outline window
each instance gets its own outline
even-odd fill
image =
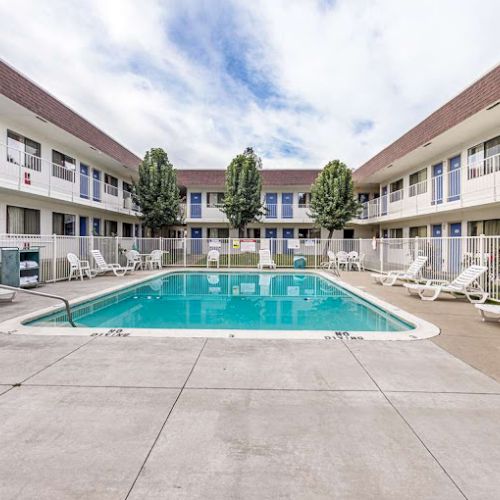
[[[75,215],[59,213],[53,212],[53,234],[60,235],[71,236],[75,235],[75,223],[76,219]]]
[[[365,203],[369,201],[369,193],[358,193],[358,201],[361,203]]]
[[[423,238],[427,237],[427,226],[419,226],[415,227],[410,227],[409,231],[409,235],[411,239],[416,237]]]
[[[116,221],[109,220],[105,220],[104,235],[105,236],[117,236],[118,232],[118,225]]]
[[[7,132],[7,161],[8,161],[32,170],[41,171],[41,145],[35,141],[9,130]]]
[[[472,221],[468,223],[468,232],[469,236],[478,236],[483,234],[487,236],[500,236],[500,219],[491,219],[493,220],[477,221]]]
[[[207,237],[210,238],[229,238],[229,229],[227,228],[208,228],[207,233]]]
[[[116,177],[112,176],[109,174],[105,174],[104,177],[104,189],[105,193],[106,193],[113,196],[118,196],[118,180]]]
[[[319,228],[299,228],[298,231],[298,238],[301,239],[320,239],[321,237],[321,229]]]
[[[70,182],[74,182],[74,176],[75,168],[76,163],[74,159],[66,155],[55,150],[52,150],[52,174],[53,176]]]
[[[311,195],[308,191],[303,193],[299,192],[298,195],[298,207],[302,208],[306,208],[309,207],[311,199]]]
[[[40,234],[40,211],[38,210],[12,206],[7,206],[7,233],[12,234]]]
[[[492,173],[496,171],[500,171],[500,135],[494,138],[468,149],[468,179],[474,178]]]
[[[247,235],[249,238],[258,239],[261,237],[261,232],[260,228],[247,228]]]
[[[410,175],[409,180],[410,187],[409,188],[409,196],[411,197],[417,195],[422,194],[427,192],[427,169],[425,168],[421,170]]]
[[[92,234],[95,236],[100,236],[101,232],[101,219],[97,218],[94,218],[93,221],[93,228]]]
[[[401,228],[393,228],[392,230],[391,228],[389,232],[390,238],[403,238],[403,229]]]
[[[391,202],[395,202],[401,200],[403,196],[403,179],[400,179],[390,184],[390,200]]]
[[[124,222],[122,225],[122,229],[123,237],[133,237],[133,224]]]
[[[208,192],[207,195],[207,206],[210,208],[214,208],[219,206],[223,203],[224,199],[224,193],[222,192]]]

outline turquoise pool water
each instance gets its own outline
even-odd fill
[[[175,272],[104,296],[74,307],[74,318],[79,326],[107,328],[218,329],[360,331],[398,331],[411,330],[412,326],[328,280],[313,274],[299,273]],[[67,325],[65,312],[58,312],[33,321],[32,325]]]

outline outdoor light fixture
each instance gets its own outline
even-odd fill
[[[486,109],[486,110],[490,110],[500,105],[500,101],[497,101],[497,102],[487,108]]]
[[[423,145],[424,148],[430,145],[432,142],[429,142]]]
[[[48,123],[46,122],[48,121],[43,118],[37,115],[35,115],[36,118],[44,123]]]

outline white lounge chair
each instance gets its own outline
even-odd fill
[[[3,302],[12,302],[16,296],[16,292],[14,291],[0,288],[0,301]]]
[[[418,256],[412,263],[406,271],[389,271],[387,274],[373,273],[371,275],[375,282],[387,286],[392,286],[398,282],[410,282],[412,281],[417,282],[422,269],[428,260],[428,256]]]
[[[135,269],[141,269],[142,267],[142,260],[140,255],[138,251],[133,249],[126,252],[127,263],[127,267],[133,267],[135,271]]]
[[[102,274],[106,273],[111,272],[117,276],[124,276],[128,271],[132,272],[135,266],[130,266],[124,267],[117,263],[108,264],[105,260],[100,251],[101,250],[92,250],[91,253],[98,267],[97,272],[98,274]]]
[[[207,257],[207,268],[210,267],[210,263],[215,263],[217,268],[219,268],[220,260],[220,254],[218,250],[213,249],[208,252]]]
[[[81,260],[73,253],[68,253],[67,256],[70,266],[70,272],[68,281],[71,281],[74,274],[77,278],[79,276],[82,282],[85,274],[89,279],[93,277],[89,262],[86,260]]]
[[[492,304],[475,304],[475,306],[479,311],[484,322],[489,321],[495,321],[500,322],[500,305]]]
[[[477,303],[481,304],[485,302],[489,294],[483,290],[478,280],[483,273],[487,272],[487,267],[474,265],[469,267],[451,282],[444,280],[427,280],[426,284],[414,284],[406,283],[404,284],[409,294],[415,293],[419,295],[422,300],[431,301],[436,300],[441,293],[447,293],[451,294],[455,297],[465,295],[471,303]],[[426,295],[426,292],[430,292],[430,295]],[[479,297],[476,299],[473,297]]]
[[[156,267],[159,269],[163,268],[162,267],[162,257],[163,253],[162,250],[154,250],[149,254],[151,255],[146,256],[146,265],[152,270]]]
[[[263,249],[259,250],[259,261],[258,266],[259,270],[265,268],[263,267],[276,268],[276,265],[274,261],[271,257],[270,250],[268,249]]]

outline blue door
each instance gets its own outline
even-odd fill
[[[381,215],[387,215],[387,210],[388,202],[387,198],[388,188],[387,186],[383,186],[381,192]]]
[[[432,167],[432,195],[431,204],[441,204],[443,201],[443,164],[439,163]]]
[[[266,218],[277,218],[277,204],[278,200],[277,193],[266,193],[265,197],[265,201],[267,212]]]
[[[461,269],[461,260],[462,262],[461,253],[462,244],[461,237],[462,225],[459,221],[459,223],[453,223],[449,225],[451,239],[450,240],[449,271],[454,274],[458,274]]]
[[[202,240],[201,242],[202,234],[202,228],[191,228],[191,254],[198,255],[202,253]]]
[[[283,228],[283,239],[290,239],[294,238],[294,229],[292,228]],[[288,253],[292,252],[288,249],[288,245],[286,241],[284,241],[284,252]]]
[[[201,193],[191,193],[190,196],[191,214],[191,218],[201,218],[202,214],[201,203],[201,197],[202,197]],[[201,234],[199,237],[201,238]]]
[[[93,183],[93,200],[96,201],[100,202],[101,200],[101,183],[100,181],[101,177],[101,173],[99,170],[93,169],[92,173]]]
[[[94,218],[93,221],[93,233],[95,236],[99,236],[101,234],[100,230],[100,226],[101,220],[98,218]]]
[[[431,252],[430,259],[431,259],[430,266],[440,271],[442,270],[443,261],[442,252],[442,227],[441,223],[436,225],[432,225],[431,233],[433,238],[431,245]]]
[[[87,236],[88,234],[88,217],[84,217],[80,216],[79,221],[79,235],[82,236]]]
[[[89,174],[89,168],[87,165],[80,163],[80,197],[87,199],[89,198],[89,187],[90,183]]]
[[[282,193],[282,218],[293,218],[293,193]]]
[[[460,199],[461,191],[461,174],[460,165],[461,167],[460,155],[454,157],[449,160],[449,167],[448,190],[449,195],[448,197],[448,201],[455,201]]]

